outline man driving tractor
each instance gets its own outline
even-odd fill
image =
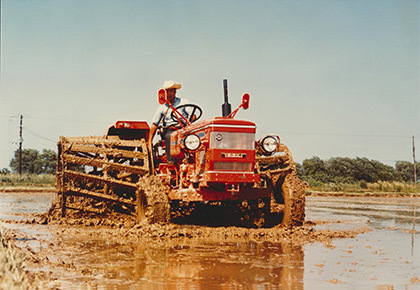
[[[152,125],[150,131],[148,143],[150,152],[152,152],[153,139],[156,132],[161,125],[162,129],[162,138],[166,145],[166,154],[168,163],[175,163],[176,159],[171,156],[170,151],[170,137],[172,133],[180,128],[179,123],[171,117],[172,110],[169,105],[166,103],[159,106],[156,111],[152,120]],[[172,80],[164,81],[163,87],[166,91],[167,99],[173,107],[177,107],[182,105],[189,104],[188,99],[176,97],[176,93],[178,89],[181,89],[181,84]],[[188,113],[184,107],[180,112],[183,116],[188,117]]]

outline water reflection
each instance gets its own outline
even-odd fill
[[[112,249],[108,256],[102,248],[103,258],[108,259],[106,264],[100,259],[96,259],[98,269],[107,280],[100,285],[113,287],[121,286],[121,278],[125,280],[125,286],[148,288],[155,288],[161,286],[166,289],[236,289],[241,286],[247,289],[303,289],[304,261],[304,253],[301,246],[296,246],[290,243],[258,243],[247,241],[226,243],[204,242],[200,240],[183,240],[176,243],[172,241],[167,244],[158,246],[143,244],[134,245],[131,252],[122,257],[121,250],[118,255],[114,255]],[[123,263],[118,262],[117,256],[127,261]],[[126,260],[127,256],[132,256],[130,260]]]

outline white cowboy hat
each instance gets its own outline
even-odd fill
[[[179,89],[181,88],[181,84],[173,81],[174,80],[170,80],[168,81],[164,81],[163,88],[166,89],[173,89],[171,88]]]

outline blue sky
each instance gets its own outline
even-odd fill
[[[206,118],[220,115],[223,98],[223,79],[228,79],[230,102],[234,108],[239,104],[242,94],[247,92],[251,95],[250,108],[235,117],[254,121],[257,125],[257,137],[276,133],[290,149],[298,162],[316,155],[325,160],[332,157],[365,157],[393,165],[398,160],[412,161],[411,135],[420,141],[419,0],[384,0],[250,1],[246,0],[204,1],[119,1],[1,0],[0,168],[7,167],[19,140],[19,115],[24,115],[23,148],[55,149],[59,136],[103,135],[107,127],[119,120],[151,120],[157,104],[156,92],[165,80],[173,79],[184,86],[177,94],[201,106]]]

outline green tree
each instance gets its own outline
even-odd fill
[[[10,174],[11,173],[9,169],[7,168],[3,168],[0,170],[0,174]]]
[[[304,171],[303,165],[300,165],[302,164],[296,162],[295,164],[296,166],[297,176],[298,174],[299,178],[303,178],[304,177],[304,173],[303,169]]]
[[[372,160],[371,162],[376,171],[378,178],[379,179],[374,181],[393,181],[397,180],[395,175],[395,171],[393,167],[382,163],[381,162]]]
[[[413,163],[405,161],[397,161],[396,164],[395,174],[397,179],[401,181],[409,182],[413,181],[414,172]],[[420,167],[418,162],[416,162],[416,176],[418,181],[420,174]]]
[[[56,153],[51,150],[44,149],[42,153],[35,149],[22,149],[22,173],[29,174],[55,173],[56,165]],[[10,168],[11,166],[13,172],[19,172],[19,150],[16,150],[13,158],[10,163]]]
[[[57,164],[57,154],[52,150],[47,149],[43,149],[41,156],[40,154],[41,159],[42,169],[42,173],[48,173],[52,174],[55,173]]]
[[[313,157],[309,159],[305,159],[303,162],[303,170],[300,170],[305,178],[309,178],[322,182],[329,182],[330,180],[327,171],[325,162],[315,155],[314,157]]]
[[[367,182],[390,181],[400,180],[401,181],[413,181],[413,163],[402,161],[397,162],[395,170],[393,167],[374,160],[370,160],[366,158],[359,158],[337,157],[324,161],[317,157],[313,157],[310,159],[305,159],[302,165],[299,169],[300,176],[304,179],[310,181],[314,180],[318,182],[338,182],[351,183],[360,181]],[[417,172],[418,180],[420,177],[420,163],[417,163]]]
[[[335,157],[337,158],[332,158],[328,160],[326,164],[327,172],[329,176],[333,181],[342,182],[351,182],[355,181],[355,177],[357,174],[357,168],[351,158]]]

